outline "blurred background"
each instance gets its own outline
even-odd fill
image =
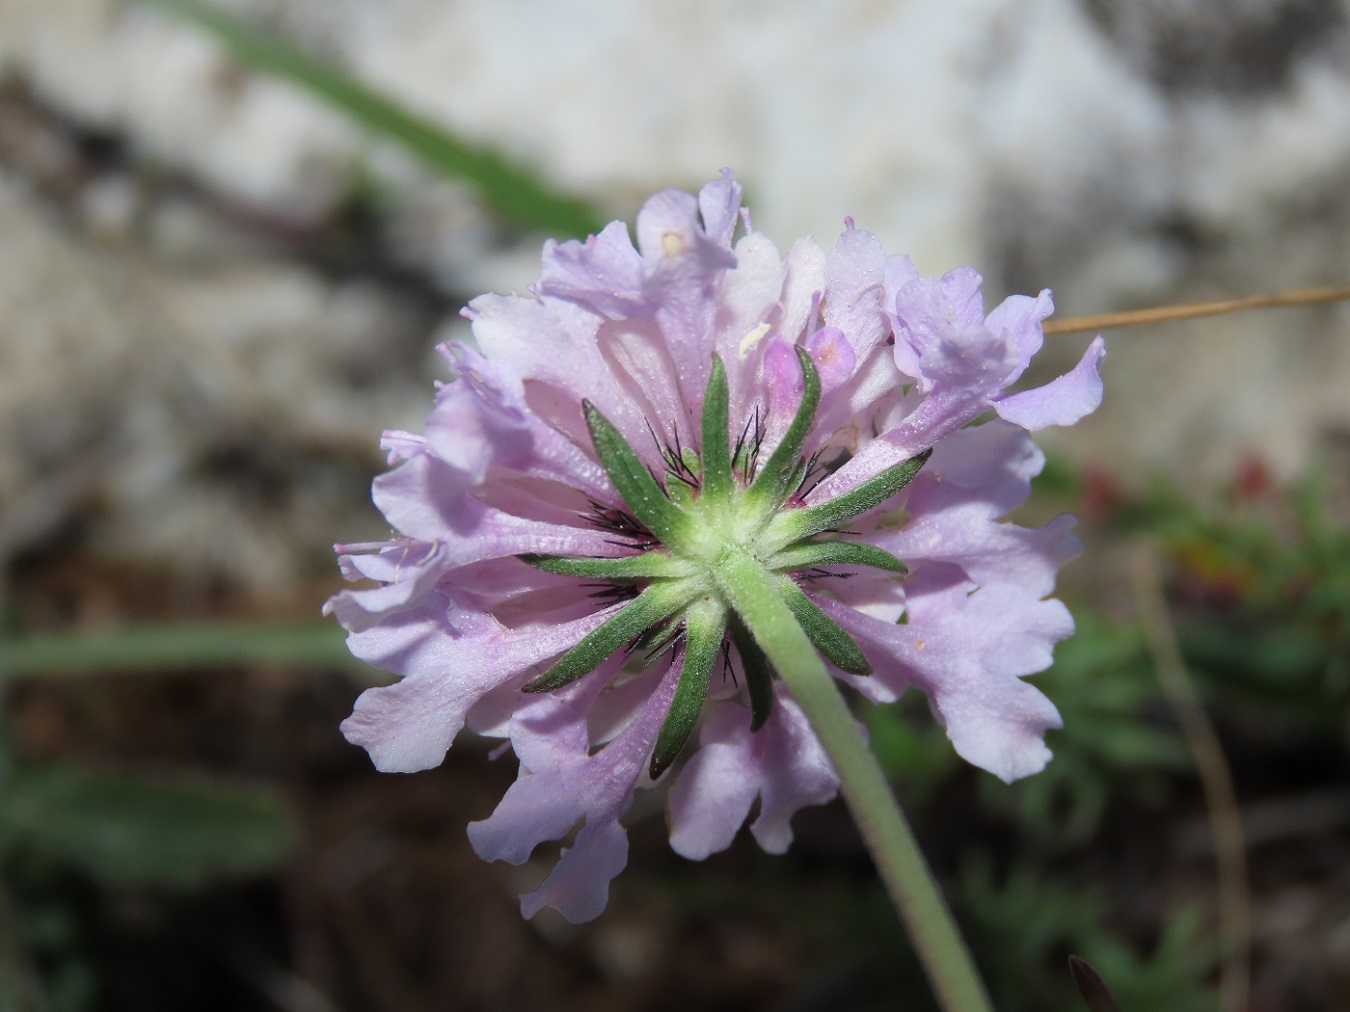
[[[477,292],[522,289],[536,277],[541,239],[584,235],[665,186],[696,187],[730,164],[746,187],[755,227],[785,247],[803,233],[830,244],[847,214],[930,273],[977,264],[989,298],[1053,287],[1061,316],[1350,281],[1350,5],[1336,0],[855,0],[798,4],[427,0],[0,0],[0,1010],[53,1010],[826,1009],[930,1008],[926,989],[842,807],[804,811],[791,855],[769,859],[748,840],[698,866],[668,852],[659,802],[630,819],[634,851],[603,918],[580,929],[545,916],[522,922],[515,898],[540,872],[479,863],[463,826],[488,814],[516,771],[466,736],[438,771],[382,777],[336,731],[359,689],[380,676],[347,660],[339,629],[316,616],[338,583],[330,545],[387,534],[367,495],[383,428],[419,428],[444,367],[433,345],[468,335],[457,310]],[[1080,628],[1038,682],[1065,713],[1048,771],[1011,788],[958,762],[920,699],[868,715],[870,730],[1004,1010],[1081,1009],[1063,960],[1076,951],[1103,973],[1126,1009],[1323,1010],[1350,1006],[1350,311],[1322,305],[1110,333],[1104,407],[1075,429],[1043,433],[1050,464],[1021,523],[1076,511],[1087,547],[1061,586]],[[1076,361],[1090,335],[1051,337],[1039,367],[1046,376]]]

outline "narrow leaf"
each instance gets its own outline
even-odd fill
[[[368,668],[354,659],[344,645],[343,631],[330,621],[297,623],[170,623],[88,633],[68,633],[18,638],[0,643],[0,684],[11,679],[135,671],[151,672],[261,663],[298,666]]]
[[[851,491],[827,502],[801,509],[783,511],[774,518],[766,532],[763,543],[785,545],[841,525],[887,500],[908,485],[917,474],[933,452],[929,449],[890,468]]]
[[[617,428],[590,401],[583,401],[583,407],[595,450],[611,481],[633,516],[664,543],[670,544],[685,524],[685,517],[671,501]]]
[[[818,373],[806,349],[796,345],[795,349],[803,372],[804,389],[802,399],[792,422],[767,463],[755,478],[749,493],[750,500],[759,506],[767,505],[769,509],[777,509],[793,490],[792,479],[798,469],[803,448],[811,429],[819,402],[821,389]]]
[[[720,357],[714,355],[702,411],[702,495],[710,500],[725,500],[730,496],[733,486],[733,479],[729,435],[729,393],[726,372]]]
[[[824,541],[793,544],[775,554],[768,562],[769,568],[781,572],[797,571],[832,565],[861,566],[881,569],[898,573],[907,573],[907,568],[903,562],[887,551],[869,543],[844,541]]]
[[[559,575],[617,581],[683,577],[693,575],[694,567],[687,562],[659,552],[650,551],[641,554],[619,558],[576,558],[552,555],[528,554],[518,556],[521,560],[538,569]]]
[[[640,595],[617,612],[568,651],[547,671],[523,687],[525,692],[547,692],[562,687],[593,670],[616,651],[652,626],[671,616],[690,599],[694,589],[681,582],[651,584]]]
[[[277,791],[259,786],[243,786],[186,774],[154,780],[81,768],[72,764],[19,765],[5,781],[0,799],[0,830],[34,851],[78,868],[109,885],[195,887],[220,879],[272,872],[285,861],[293,841],[293,829],[284,798]]]
[[[523,226],[579,237],[598,232],[604,223],[594,210],[579,200],[554,192],[531,173],[488,148],[472,144],[430,120],[414,114],[374,89],[217,9],[196,0],[141,0],[206,29],[225,45],[236,59],[310,90],[329,105],[344,112],[366,129],[398,142],[440,174],[470,182],[492,209]]]
[[[726,624],[726,609],[714,598],[710,597],[690,608],[687,614],[685,648],[680,679],[666,719],[659,733],[652,757],[649,772],[652,780],[656,780],[673,763],[685,746],[694,728],[706,697],[713,667],[723,640]]]
[[[1083,958],[1070,954],[1068,961],[1070,972],[1084,999],[1090,1012],[1120,1012],[1119,1006],[1099,974]]]
[[[774,671],[767,658],[739,617],[733,614],[730,624],[731,637],[741,659],[752,711],[751,732],[758,731],[771,715],[773,699],[772,680]]]
[[[810,600],[794,581],[787,577],[779,577],[778,581],[784,601],[814,646],[829,660],[844,671],[859,675],[871,674],[871,665],[850,635]]]

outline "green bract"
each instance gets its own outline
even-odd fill
[[[871,567],[902,574],[907,570],[899,559],[872,544],[844,540],[837,528],[852,518],[875,507],[905,487],[921,469],[931,450],[910,458],[835,499],[805,507],[791,504],[810,467],[802,455],[820,399],[821,381],[809,354],[796,348],[804,379],[802,401],[786,433],[762,468],[744,437],[731,448],[728,381],[723,363],[714,356],[702,410],[701,453],[665,451],[671,477],[664,484],[656,478],[617,429],[592,403],[582,404],[596,454],[632,518],[650,533],[650,548],[625,558],[572,558],[538,555],[522,556],[529,564],[553,573],[606,581],[632,598],[524,689],[533,693],[557,689],[590,672],[618,650],[635,641],[658,653],[668,648],[683,649],[680,682],[650,761],[653,780],[672,764],[689,739],[709,689],[712,671],[728,639],[740,656],[752,709],[752,729],[759,729],[770,716],[774,672],[738,605],[771,587],[813,645],[827,660],[848,673],[869,674],[871,666],[853,638],[804,594],[799,582],[824,574],[825,566]]]

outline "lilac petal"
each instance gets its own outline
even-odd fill
[[[761,233],[751,233],[742,238],[735,247],[737,267],[723,275],[720,287],[715,348],[727,370],[732,418],[743,418],[758,394],[759,366],[763,346],[772,333],[794,333],[784,322],[784,307],[781,300],[792,290],[786,275],[790,268],[771,241]],[[691,407],[701,410],[703,390],[699,390]],[[800,272],[804,265],[799,262],[796,266]]]
[[[867,539],[906,561],[912,570],[920,560],[954,563],[977,584],[1005,583],[1018,586],[1039,597],[1053,592],[1055,576],[1064,563],[1081,553],[1081,541],[1071,532],[1076,522],[1072,516],[1060,515],[1043,528],[1029,529],[1012,524],[991,522],[985,508],[977,502],[949,508],[940,513],[920,516],[901,533]]]
[[[1045,456],[1024,429],[996,419],[981,425],[964,428],[953,433],[935,446],[933,456],[920,474],[920,488],[927,488],[938,475],[945,494],[925,501],[925,508],[976,497],[989,505],[991,518],[1001,516],[1021,505],[1030,494],[1031,480],[1044,468]]]
[[[842,330],[832,326],[820,328],[809,340],[806,346],[819,374],[823,395],[835,391],[851,378],[857,365],[857,357],[851,344]]]
[[[890,326],[882,309],[885,254],[879,239],[869,231],[850,228],[844,232],[826,258],[825,316],[828,324],[846,333],[859,359],[864,359],[889,336]]]
[[[700,191],[698,201],[705,232],[710,240],[720,245],[730,248],[740,211],[743,188],[735,181],[733,171],[729,168],[723,168],[718,179],[705,184]]]
[[[383,434],[381,440],[381,448],[386,452],[387,462],[391,464],[411,458],[423,452],[427,441],[423,436],[400,430],[386,430]]]
[[[1027,499],[1031,479],[1040,469],[1044,458],[1024,430],[1000,421],[993,422],[960,430],[940,443],[925,468],[908,488],[904,506],[911,519],[901,527],[878,530],[866,535],[866,539],[905,560],[913,569],[921,560],[957,564],[975,584],[1012,583],[1040,597],[1051,592],[1058,569],[1082,549],[1072,531],[1074,518],[1062,515],[1041,529],[1028,529],[996,521]]]
[[[728,245],[708,236],[699,219],[698,202],[692,194],[671,190],[654,195],[644,205],[637,217],[638,245],[647,269],[646,291],[656,306],[655,317],[664,336],[663,346],[673,362],[686,405],[698,402],[707,381],[715,338],[716,292],[724,273],[737,265],[737,258]]]
[[[1031,430],[1054,425],[1063,426],[1072,425],[1100,406],[1103,394],[1100,366],[1106,355],[1104,339],[1099,335],[1091,343],[1080,361],[1071,371],[1040,387],[1014,394],[997,401],[994,406],[1000,417]]]
[[[983,277],[971,267],[960,267],[947,272],[939,281],[944,300],[949,308],[950,317],[959,328],[963,329],[981,326],[985,324],[981,291]]]
[[[511,739],[522,762],[520,775],[489,818],[469,825],[470,842],[481,858],[522,864],[539,843],[562,837],[581,819],[586,823],[539,890],[522,897],[522,911],[528,918],[544,905],[555,906],[569,920],[578,924],[598,916],[607,902],[609,883],[626,863],[628,841],[618,821],[628,807],[667,712],[678,681],[679,667],[673,664],[632,722],[600,751],[590,755],[584,696],[563,693],[533,700],[516,713]]]
[[[764,450],[771,451],[788,428],[802,400],[804,385],[802,366],[793,345],[780,338],[774,338],[765,349],[763,363],[763,384],[767,394],[768,416],[765,420]]]
[[[454,345],[439,349],[453,362],[461,376],[440,390],[427,425],[427,447],[444,461],[467,473],[475,486],[483,482],[489,466],[508,468],[529,476],[551,479],[595,497],[607,496],[611,487],[601,467],[558,431],[542,422],[527,406],[521,379],[466,345]]]
[[[558,392],[558,408],[567,410],[567,419],[549,417],[544,420],[573,434],[580,445],[589,445],[579,406],[587,398],[628,435],[645,431],[644,419],[613,376],[595,338],[604,317],[589,308],[559,298],[483,295],[468,303],[474,337],[485,355],[525,382],[533,380]]]
[[[1039,351],[1043,343],[1042,322],[1054,312],[1054,303],[1049,289],[1044,289],[1035,298],[1021,295],[1010,296],[990,313],[985,323],[987,329],[1009,341],[1017,351],[1021,364],[1008,381],[1013,382],[1019,377],[1035,353]]]
[[[340,591],[323,605],[323,614],[335,616],[344,628],[352,632],[362,631],[396,613],[417,605],[431,592],[450,567],[450,561],[443,545],[436,543],[403,542],[394,544],[375,555],[345,555],[340,558],[340,566],[348,579],[375,579],[383,582],[379,587]]]
[[[551,240],[545,244],[538,287],[539,293],[582,303],[611,318],[622,318],[650,315],[652,307],[643,290],[645,276],[642,258],[633,247],[626,225],[619,220],[606,226],[599,235],[589,237],[584,243],[576,240],[558,244]]]
[[[395,529],[413,540],[443,544],[446,564],[458,566],[486,559],[529,552],[607,556],[619,553],[607,532],[596,528],[567,526],[511,515],[489,507],[468,495],[464,475],[429,454],[420,455],[375,478],[372,488],[374,502]]]
[[[973,593],[960,584],[929,594],[909,593],[907,625],[885,623],[827,598],[813,598],[825,611],[856,638],[875,668],[872,677],[898,696],[908,684],[923,689],[960,756],[1009,782],[1039,771],[1052,755],[1042,741],[1045,729],[1062,726],[1057,710],[1039,690],[1021,680],[1021,676],[1045,669],[1051,663],[1053,643],[1072,634],[1074,624],[1060,601],[1042,601],[1018,587],[1006,585],[985,586]]]
[[[341,729],[348,741],[367,749],[376,768],[384,772],[413,772],[438,766],[464,722],[466,712],[486,693],[537,664],[568,649],[605,620],[613,609],[563,624],[541,623],[521,630],[508,630],[489,615],[461,608],[441,595],[433,595],[420,607],[388,619],[376,627],[349,635],[348,644],[355,657],[404,676],[399,682],[363,691]]]
[[[776,684],[773,717],[757,732],[750,732],[751,711],[737,702],[722,703],[707,719],[700,735],[700,748],[680,772],[669,796],[671,847],[687,859],[700,860],[729,846],[758,796],[762,806],[750,830],[765,852],[784,853],[793,839],[789,820],[804,806],[829,802],[837,792],[838,778],[810,726],[797,704]]]

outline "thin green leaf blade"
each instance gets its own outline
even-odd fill
[[[826,502],[801,509],[783,511],[776,516],[766,532],[764,542],[784,546],[827,530],[838,527],[854,517],[876,507],[907,486],[919,472],[933,452],[929,449],[889,468],[851,491]]]
[[[711,675],[726,628],[726,610],[716,599],[711,597],[692,606],[687,612],[685,646],[680,679],[667,716],[658,735],[649,767],[650,778],[655,781],[675,760],[683,750],[696,724],[708,691]]]
[[[641,554],[619,558],[588,557],[582,558],[537,554],[518,555],[521,560],[538,569],[559,575],[615,581],[687,577],[696,572],[693,565],[660,552],[648,551]]]
[[[758,731],[767,721],[772,712],[773,696],[772,682],[773,670],[765,654],[738,616],[733,615],[730,624],[731,637],[741,659],[752,711],[751,732]]]
[[[710,501],[725,501],[730,497],[733,487],[733,478],[729,434],[729,390],[725,368],[719,356],[714,355],[703,406],[701,431],[702,451],[702,474],[701,478],[702,496]]]
[[[299,623],[213,623],[191,622],[138,626],[117,630],[22,637],[0,643],[0,684],[11,679],[70,676],[130,671],[149,672],[253,664],[271,664],[368,669],[362,662],[354,660],[345,645],[343,631],[329,620]]]
[[[668,618],[686,604],[696,591],[682,582],[674,583],[654,583],[569,650],[547,671],[522,687],[525,692],[547,692],[563,687],[593,670],[619,649],[654,625]]]
[[[792,478],[798,472],[802,451],[812,426],[819,403],[821,391],[819,375],[809,354],[799,346],[794,346],[803,374],[804,389],[802,399],[791,424],[765,466],[758,472],[747,496],[748,500],[762,508],[776,509],[793,490]]]
[[[870,664],[851,636],[819,608],[790,578],[780,576],[778,580],[783,599],[801,627],[816,648],[829,660],[842,670],[856,675],[869,675],[872,669]]]
[[[686,523],[685,515],[674,505],[617,428],[590,401],[583,401],[583,408],[597,456],[618,493],[635,518],[663,543],[670,544],[677,540]]]
[[[100,881],[116,886],[158,885],[185,888],[200,886],[214,880],[269,872],[283,864],[294,838],[289,814],[279,793],[262,787],[230,784],[191,775],[151,781],[126,775],[92,771],[64,763],[16,767],[0,789],[0,827],[38,854],[78,867]]]
[[[898,558],[877,546],[864,542],[834,541],[808,542],[788,546],[775,554],[768,562],[769,568],[781,572],[799,571],[834,565],[876,568],[901,574],[908,573],[907,566]]]

